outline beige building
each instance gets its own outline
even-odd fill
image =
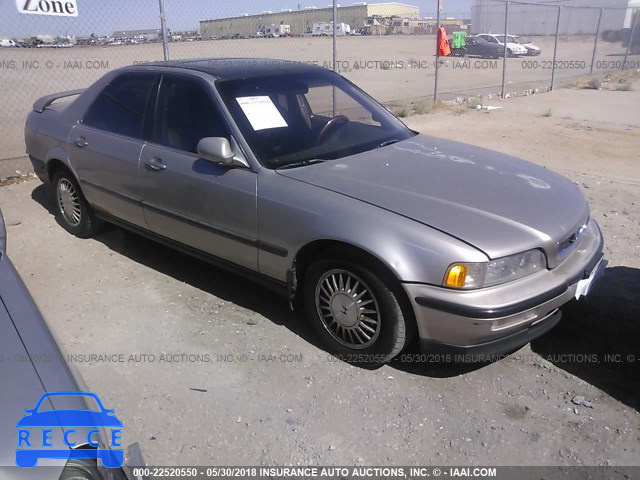
[[[277,12],[266,12],[261,14],[232,17],[200,21],[200,33],[203,39],[214,37],[231,37],[235,35],[252,36],[259,32],[263,32],[270,27],[280,25],[290,25],[291,34],[298,35],[312,33],[314,23],[332,21],[333,11],[332,7],[320,8],[313,8],[309,7],[301,10],[288,10]],[[367,25],[371,25],[372,19],[389,19],[393,17],[410,18],[419,18],[419,7],[394,2],[371,4],[363,4],[338,7],[338,23],[344,23],[350,26],[352,32],[359,32]]]

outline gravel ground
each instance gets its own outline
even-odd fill
[[[415,129],[513,153],[564,173],[581,185],[605,234],[610,268],[588,300],[567,306],[562,324],[544,337],[494,364],[451,365],[419,360],[416,350],[380,369],[366,370],[333,360],[321,349],[302,319],[287,310],[285,301],[256,285],[114,227],[94,239],[82,240],[71,236],[54,222],[48,190],[35,180],[0,187],[0,205],[7,221],[9,254],[57,336],[90,387],[124,422],[123,443],[140,442],[149,465],[329,464],[334,465],[435,464],[550,465],[640,465],[640,324],[640,155],[638,111],[622,119],[614,112],[573,117],[572,111],[584,112],[570,90],[504,102],[502,111],[449,110],[406,120]],[[603,91],[588,99],[605,111],[617,101]],[[638,105],[638,92],[615,92],[622,103]],[[543,117],[543,112],[561,103],[564,112]],[[108,354],[112,357],[86,361],[89,354]]]

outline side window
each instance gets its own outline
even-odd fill
[[[181,150],[196,153],[198,142],[204,137],[220,137],[231,138],[223,118],[209,92],[208,87],[198,80],[181,76],[165,75],[161,85],[154,128],[153,140],[157,143]]]
[[[148,104],[153,95],[153,90],[157,77],[153,74],[130,73],[121,75],[109,83],[92,103],[82,120],[84,124],[95,128],[138,139],[142,139],[145,112]]]

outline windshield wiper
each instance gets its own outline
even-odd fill
[[[402,140],[396,139],[392,139],[383,142],[378,145],[377,148],[381,148],[392,144],[400,142]]]
[[[295,168],[299,167],[306,166],[318,163],[323,163],[327,161],[328,160],[320,159],[309,159],[291,163],[277,168],[280,169],[286,169]]]

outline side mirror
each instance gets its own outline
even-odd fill
[[[210,161],[232,167],[235,166],[247,167],[248,166],[245,161],[237,157],[232,148],[228,139],[221,137],[205,137],[200,140],[197,146],[197,152],[200,157]]]

